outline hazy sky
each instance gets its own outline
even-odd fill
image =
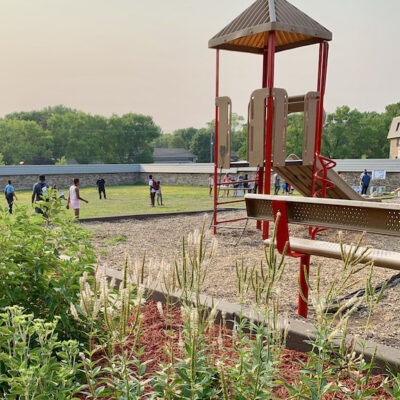
[[[215,50],[208,49],[208,40],[247,7],[251,4],[250,0],[25,0],[0,0],[0,116],[15,111],[38,109],[50,105],[62,104],[95,114],[109,115],[133,112],[151,115],[164,132],[191,126],[200,127],[213,118],[214,112],[215,68]],[[326,108],[329,112],[344,104],[363,110],[382,111],[387,104],[400,101],[399,0],[292,0],[291,2],[333,32],[329,61],[326,102]],[[261,86],[261,56],[222,51],[221,56],[221,94],[232,98],[234,112],[245,115],[250,92]],[[316,89],[316,78],[318,45],[277,54],[275,87],[284,87],[292,96]]]

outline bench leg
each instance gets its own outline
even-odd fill
[[[304,299],[308,300],[308,287],[307,282],[309,275],[309,271],[310,255],[302,255],[300,258],[300,274],[299,279],[300,289],[303,297],[299,293],[298,306],[298,314],[303,317],[307,319],[308,307],[308,303]],[[306,280],[305,272],[308,275]]]

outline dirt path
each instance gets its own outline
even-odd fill
[[[144,221],[132,220],[115,223],[88,223],[83,225],[93,230],[93,242],[98,252],[100,264],[113,269],[121,269],[127,253],[133,261],[142,257],[145,251],[148,258],[152,258],[154,267],[158,268],[162,260],[170,264],[180,255],[182,236],[186,236],[195,229],[201,229],[203,216],[185,216],[145,220]],[[217,260],[210,269],[203,289],[206,294],[233,302],[237,301],[237,290],[234,263],[243,259],[250,267],[265,257],[260,234],[255,228],[255,222],[251,221],[245,234],[240,243],[236,244],[241,230],[221,230],[218,236]],[[400,284],[387,290],[372,319],[372,327],[368,338],[382,343],[400,348]],[[287,257],[285,275],[280,285],[281,311],[297,319],[297,295],[298,291],[297,280],[299,269],[298,260]],[[315,278],[316,267],[319,261],[322,266],[322,287],[328,287],[333,277],[342,267],[341,261],[315,257],[311,258],[311,283]],[[395,251],[399,250],[400,238],[369,235],[364,239],[364,244],[383,249]],[[367,313],[361,309],[351,321],[351,333],[362,334]],[[394,275],[397,271],[376,268],[374,272],[373,283],[380,283]],[[318,235],[320,239],[334,242],[338,240],[338,233],[330,229]],[[294,236],[308,238],[308,233],[305,227],[295,226],[290,230]],[[355,243],[360,234],[346,232],[344,236],[344,243]],[[352,290],[365,287],[366,272],[362,272],[356,278],[361,280]],[[224,219],[245,215],[244,211],[224,213]],[[311,310],[309,318],[314,320],[315,314]],[[237,226],[244,225],[242,220]],[[207,215],[208,222],[212,215]]]

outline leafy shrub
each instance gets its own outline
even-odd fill
[[[59,341],[55,332],[58,321],[58,317],[52,322],[46,322],[42,319],[35,319],[32,314],[24,314],[21,306],[5,307],[5,312],[0,314],[0,394],[2,398],[13,399],[71,399],[78,388],[75,377],[78,370],[76,360],[78,353],[78,344],[75,340]]]
[[[61,200],[55,198],[54,193],[49,189],[49,201],[43,201],[38,204],[45,211],[47,218],[40,214],[35,214],[25,207],[17,207],[13,215],[9,215],[5,208],[0,215],[0,308],[14,305],[18,305],[36,318],[42,318],[52,322],[56,316],[61,317],[56,329],[60,338],[82,338],[79,327],[73,318],[70,311],[70,303],[75,303],[79,293],[79,279],[84,271],[92,272],[95,259],[88,233],[76,223],[71,223],[66,214]]]

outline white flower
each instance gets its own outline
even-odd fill
[[[160,317],[164,318],[163,306],[161,302],[157,302],[157,307]]]

